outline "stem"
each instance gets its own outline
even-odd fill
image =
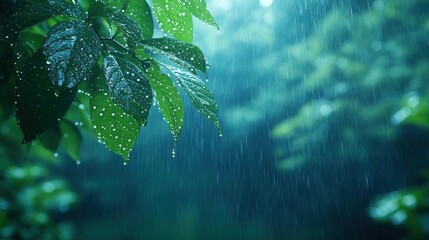
[[[150,60],[144,59],[139,58],[134,51],[127,47],[122,44],[115,39],[121,31],[117,29],[112,36],[106,37],[101,36],[97,30],[93,28],[94,31],[100,40],[104,42],[108,42],[112,43],[121,49],[139,62],[145,70],[148,68],[148,63],[150,67]],[[123,11],[124,10],[125,10],[128,5],[128,1],[124,1]],[[109,49],[106,46],[106,44],[102,44],[104,45],[104,50],[109,53]],[[113,26],[109,24],[110,29]],[[90,21],[89,18],[88,21]]]
[[[104,38],[100,36],[99,37],[102,41],[109,42],[113,43],[114,44],[123,50],[130,55],[140,63],[145,69],[146,67],[146,66],[149,62],[149,60],[139,58],[135,53],[134,51],[128,48],[116,40],[115,41],[114,37],[110,38]]]

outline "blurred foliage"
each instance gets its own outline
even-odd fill
[[[373,158],[374,152],[381,154],[384,149],[392,149],[395,140],[404,127],[413,126],[424,132],[429,126],[429,89],[427,83],[429,76],[429,49],[427,45],[429,30],[429,2],[424,0],[408,1],[397,0],[385,1],[378,0],[372,2],[366,11],[352,12],[350,8],[338,6],[329,12],[307,40],[282,49],[285,55],[290,56],[280,65],[279,74],[284,77],[284,81],[297,92],[304,92],[304,101],[288,119],[283,120],[272,129],[271,136],[275,142],[274,153],[276,160],[276,165],[279,170],[292,170],[318,159],[348,161],[361,161]],[[410,239],[427,239],[429,235],[429,185],[422,186],[393,192],[379,197],[372,205],[368,214],[377,221],[403,226],[408,231]],[[412,160],[412,156],[405,156]]]
[[[296,92],[304,93],[298,97],[303,97],[302,105],[295,106],[295,112],[274,127],[271,134],[276,144],[274,150],[277,167],[281,170],[290,170],[315,159],[316,155],[322,154],[324,159],[357,161],[370,158],[375,149],[379,149],[391,143],[401,126],[405,124],[413,124],[424,127],[429,127],[429,102],[427,96],[429,89],[425,81],[429,75],[429,64],[427,43],[429,2],[421,0],[408,2],[393,0],[391,1],[374,1],[366,11],[361,10],[353,12],[349,7],[336,6],[321,20],[320,24],[306,40],[283,48],[283,53],[289,57],[280,64],[279,73],[284,79],[285,83]],[[291,102],[297,96],[284,96]]]
[[[429,226],[428,222],[429,218],[429,190],[429,186],[425,186],[401,191],[396,191],[385,195],[381,197],[374,202],[369,211],[370,216],[377,221],[404,227],[409,230],[409,239],[426,239],[429,234]]]
[[[3,113],[0,123],[0,235],[0,239],[72,239],[73,231],[71,225],[64,223],[60,223],[61,215],[68,211],[70,207],[77,201],[77,196],[67,185],[61,178],[53,177],[48,167],[58,161],[58,153],[54,154],[45,148],[40,141],[36,141],[25,147],[20,144],[21,134],[15,120],[11,117],[7,118]]]
[[[63,223],[55,223],[55,219],[60,217],[62,213],[66,212],[71,205],[77,201],[77,196],[70,189],[64,181],[52,176],[49,169],[58,160],[55,145],[48,139],[35,141],[26,146],[19,144],[23,136],[15,120],[12,102],[13,98],[13,81],[6,81],[9,77],[13,80],[16,76],[12,73],[14,58],[11,49],[1,44],[0,49],[0,56],[2,60],[0,75],[0,189],[0,239],[71,239],[73,233],[70,225]],[[51,151],[43,146],[50,146]]]

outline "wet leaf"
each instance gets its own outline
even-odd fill
[[[80,151],[82,140],[82,135],[80,132],[79,128],[73,123],[67,120],[62,120],[64,121],[61,121],[59,126],[62,134],[61,143],[61,144],[64,148],[70,157],[76,161],[79,161],[80,157]]]
[[[108,18],[109,19],[122,31],[126,40],[131,46],[135,46],[142,37],[141,29],[138,23],[120,11],[115,11],[110,9],[106,9],[106,13]]]
[[[99,1],[91,1],[89,7],[88,12],[89,18],[94,17],[107,17],[106,7],[104,3]]]
[[[18,38],[15,46],[16,56],[20,56],[15,58],[15,66],[17,70],[20,70],[25,63],[37,50],[41,49],[46,36],[46,32],[41,31],[41,27],[38,25],[25,29],[18,34]]]
[[[27,62],[18,76],[15,95],[16,99],[16,115],[18,122],[20,128],[24,134],[23,144],[33,140],[49,127],[58,123],[69,107],[73,100],[76,94],[77,88],[65,89],[57,89],[49,78],[45,57],[41,51],[37,51]]]
[[[186,68],[195,73],[195,69],[199,70],[206,74],[207,68],[206,61],[202,52],[198,46],[189,43],[178,41],[174,39],[163,37],[165,38],[161,38],[141,41],[141,46],[155,54],[162,54],[175,63],[180,66]]]
[[[192,15],[193,15],[202,21],[215,27],[218,29],[219,29],[219,27],[216,21],[208,10],[206,4],[205,0],[188,0],[189,4],[188,5],[188,9],[191,11]]]
[[[146,71],[146,75],[149,80],[150,84],[155,96],[155,100],[157,101],[159,108],[164,119],[167,123],[174,137],[176,142],[183,126],[184,114],[184,110],[181,98],[179,93],[170,78],[170,77],[162,73],[161,72],[159,67],[156,63],[152,62],[150,68]]]
[[[61,131],[58,126],[58,124],[56,124],[44,131],[39,137],[39,139],[42,144],[45,148],[49,150],[53,153],[55,153],[58,149],[60,143],[61,137]]]
[[[110,55],[104,59],[104,73],[105,79],[109,93],[115,103],[119,105],[125,112],[134,117],[137,121],[143,125],[146,125],[148,115],[152,102],[152,92],[148,81],[143,72],[132,62],[126,59]]]
[[[107,20],[110,24],[114,24],[117,28],[123,35],[125,39],[130,46],[135,46],[142,38],[142,27],[146,28],[147,23],[145,25],[141,25],[132,18],[127,14],[121,10],[116,10],[108,7],[101,2],[92,2],[89,8],[89,13],[90,17],[101,17]],[[146,38],[148,33],[146,29],[144,33]],[[151,37],[153,33],[153,27],[152,25],[151,35],[148,37]],[[132,1],[135,2],[141,2],[139,1]]]
[[[193,28],[192,15],[198,18],[204,22],[219,28],[216,22],[208,10],[207,11],[205,0],[153,0],[153,6],[155,15],[161,29],[175,37],[177,39],[187,42],[192,42],[193,38]]]
[[[60,12],[59,16],[60,15],[68,17],[71,17],[83,20],[87,19],[86,18],[86,13],[79,8],[80,7],[75,4],[73,4],[63,0],[48,0],[48,2],[50,6],[50,8],[55,9]]]
[[[140,127],[140,123],[131,116],[126,113],[122,108],[115,104],[102,84],[98,84],[91,92],[90,109],[90,116],[94,131],[99,141],[107,147],[111,151],[120,155],[124,158],[124,161],[128,161],[129,155],[137,139]]]
[[[100,53],[100,42],[95,32],[82,21],[73,20],[60,23],[53,27],[49,32],[44,45],[44,52],[48,59],[50,74],[53,83],[59,86],[65,86],[69,88],[73,87],[90,76],[91,70],[96,63]]]
[[[48,4],[18,4],[18,8],[14,9],[14,13],[1,20],[5,22],[0,25],[0,40],[8,39],[15,40],[19,32],[24,29],[32,26],[47,19],[52,17],[61,15],[62,16],[71,17],[81,19],[85,19],[86,16],[84,12],[79,9],[76,5],[73,5],[62,0],[50,0]]]
[[[216,102],[214,97],[210,90],[205,85],[200,78],[189,72],[185,71],[181,69],[170,66],[166,66],[169,71],[174,75],[180,86],[184,89],[185,93],[189,96],[193,104],[197,109],[200,112],[214,123],[220,129],[220,124],[218,118],[218,111]]]
[[[19,32],[24,29],[34,25],[38,23],[61,13],[56,9],[50,8],[45,5],[41,6],[42,5],[24,5],[19,7],[15,11],[10,17],[6,18],[2,24],[0,24],[0,39],[2,40],[9,39],[13,41],[17,38]]]
[[[147,2],[142,0],[143,1],[128,1],[128,6],[125,12],[126,15],[132,17],[139,25],[141,29],[142,35],[144,39],[151,39],[153,35],[154,30],[152,13],[150,8]]]
[[[120,10],[127,6],[129,3],[129,1],[127,0],[105,0],[103,1],[106,5],[106,6],[115,10]]]
[[[178,0],[153,0],[153,7],[154,13],[161,29],[166,32],[178,39],[187,42],[193,42],[193,27],[192,16],[185,2]]]

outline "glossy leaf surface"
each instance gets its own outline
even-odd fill
[[[90,116],[94,131],[99,141],[106,146],[109,150],[122,156],[125,162],[128,161],[129,155],[137,139],[140,128],[140,123],[131,116],[126,113],[122,108],[115,104],[105,88],[104,88],[102,83],[100,83],[92,90],[90,104]]]
[[[147,119],[152,102],[152,92],[148,80],[142,71],[132,62],[126,59],[110,55],[104,59],[104,75],[108,91],[114,102],[118,105],[127,113],[132,116],[143,125],[146,125]]]
[[[178,41],[174,39],[164,37],[145,41],[142,41],[141,44],[144,48],[155,54],[162,54],[175,63],[180,66],[186,68],[191,71],[195,73],[195,68],[206,74],[207,66],[206,61],[202,52],[198,46],[189,43]]]
[[[92,68],[94,67],[101,52],[100,47],[100,42],[95,32],[83,22],[78,20],[74,20],[63,22],[58,24],[50,30],[44,44],[44,52],[47,57],[47,62],[49,65],[50,74],[52,82],[56,85],[70,88],[85,80],[90,76]]]
[[[179,40],[187,42],[192,42],[193,38],[193,22],[192,15],[198,18],[204,22],[214,26],[218,28],[217,24],[213,17],[207,9],[206,6],[205,0],[153,0],[153,6],[155,15],[159,25],[162,30],[170,34]]]
[[[167,123],[176,141],[177,141],[180,133],[183,126],[184,114],[184,110],[181,98],[179,93],[170,78],[170,77],[162,73],[156,63],[152,63],[152,65],[147,71],[147,76],[149,80],[150,84],[155,95],[155,99],[158,105],[162,115],[164,119]]]
[[[167,66],[168,70],[174,75],[179,84],[190,98],[193,104],[197,109],[201,113],[213,122],[220,129],[220,124],[218,118],[218,111],[216,102],[214,96],[201,79],[191,73],[175,67]]]
[[[159,25],[162,30],[180,40],[187,42],[193,42],[193,27],[192,16],[185,1],[177,0],[153,0],[153,10]]]

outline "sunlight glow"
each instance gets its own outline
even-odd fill
[[[227,0],[218,0],[220,1],[216,1],[216,3],[221,9],[225,11],[230,10],[232,6],[231,7],[231,2]]]
[[[264,7],[270,7],[272,5],[273,1],[274,0],[261,0],[259,1],[261,6]]]

